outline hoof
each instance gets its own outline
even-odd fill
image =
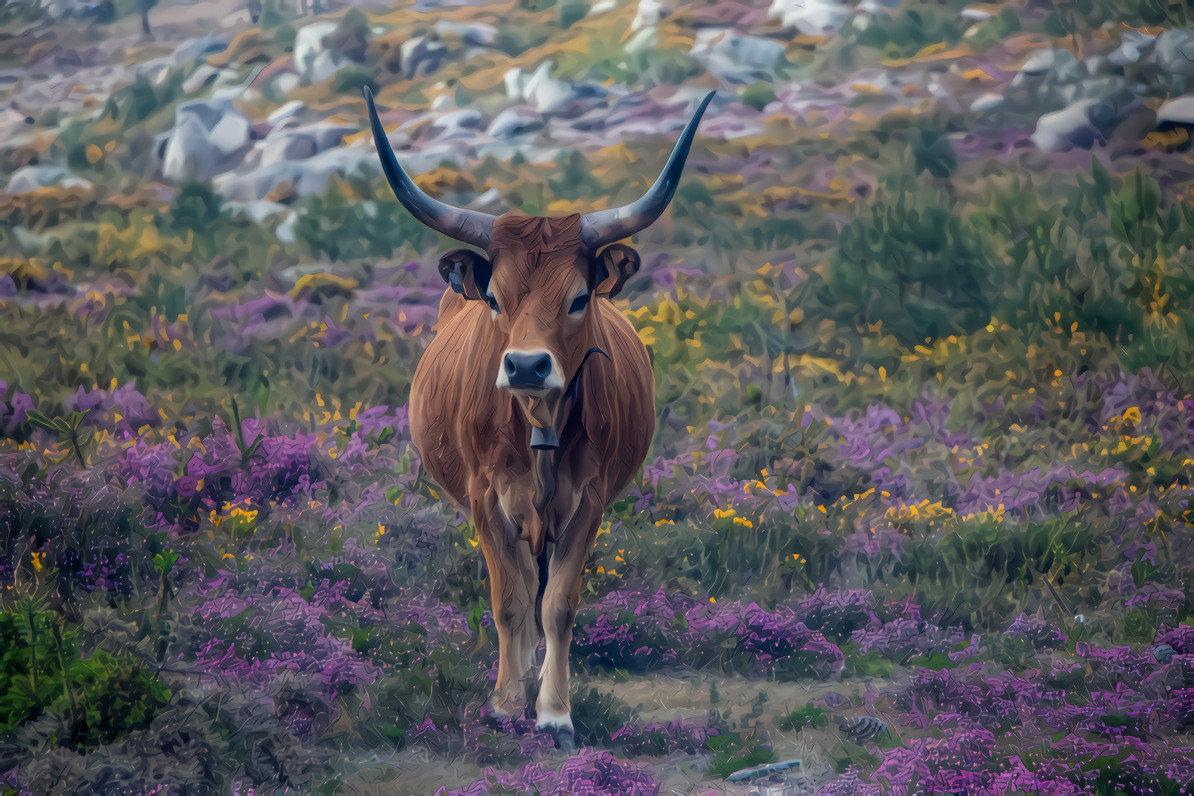
[[[537,725],[537,729],[552,736],[557,748],[566,751],[573,751],[576,747],[575,734],[570,715],[566,713],[553,715],[547,711],[541,711]]]
[[[558,727],[554,725],[549,725],[539,728],[539,730],[548,734],[553,738],[556,748],[566,752],[573,752],[576,748],[575,735],[574,730],[570,727]]]

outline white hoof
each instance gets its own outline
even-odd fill
[[[566,752],[572,752],[576,747],[576,738],[571,719],[569,713],[554,713],[550,711],[538,713],[537,722],[537,729],[541,732],[548,734],[554,739],[556,747]]]
[[[556,713],[551,711],[541,710],[537,712],[537,729],[541,731],[565,731],[572,732],[574,728],[568,712]]]

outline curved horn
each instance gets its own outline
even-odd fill
[[[651,187],[640,199],[626,206],[585,214],[582,218],[582,240],[594,251],[604,245],[630,236],[644,229],[660,217],[669,204],[675,192],[700,119],[716,92],[711,92],[705,98],[688,124],[674,148],[662,172]]]
[[[388,138],[375,110],[372,92],[366,86],[364,93],[368,108],[372,130],[383,170],[398,200],[416,219],[432,229],[459,241],[485,249],[491,243],[494,216],[478,211],[453,207],[431,197],[421,190],[401,167],[389,143]]]

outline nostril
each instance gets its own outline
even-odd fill
[[[535,373],[539,379],[545,379],[551,373],[551,365],[550,358],[546,356],[542,356],[538,361],[535,368]]]
[[[517,369],[515,364],[508,354],[504,359],[504,367],[505,371],[508,376],[513,376]]]

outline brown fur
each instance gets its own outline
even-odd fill
[[[542,608],[547,647],[538,706],[539,715],[569,713],[567,658],[583,568],[605,507],[625,489],[644,460],[654,432],[654,380],[647,352],[632,326],[608,298],[625,276],[615,275],[592,287],[591,301],[581,320],[571,317],[564,306],[578,286],[593,282],[594,268],[581,243],[579,215],[556,219],[507,215],[495,222],[490,286],[502,309],[496,319],[483,301],[469,300],[449,289],[441,301],[436,334],[416,369],[410,399],[411,436],[426,469],[454,500],[471,511],[489,573],[493,609],[501,657],[493,709],[509,715],[521,707],[538,637],[532,617],[539,582],[532,555],[546,540],[555,542]],[[609,356],[590,356],[579,382],[579,406],[559,429],[560,448],[553,452],[532,451],[525,400],[494,386],[506,348],[545,348],[557,358],[566,384],[578,370],[588,349],[598,347]],[[543,478],[544,466],[554,478]]]

